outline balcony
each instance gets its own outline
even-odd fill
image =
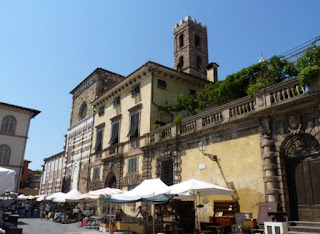
[[[251,97],[248,96],[217,107],[214,107],[197,115],[192,116],[182,120],[179,126],[174,123],[168,124],[157,129],[147,134],[146,144],[152,144],[160,141],[167,140],[177,136],[182,136],[194,133],[194,132],[203,130],[210,127],[219,125],[251,116],[255,113],[262,113],[263,110],[294,101],[315,93],[320,93],[320,75],[318,79],[311,87],[301,87],[297,79],[296,78],[288,80],[267,88],[260,90]]]

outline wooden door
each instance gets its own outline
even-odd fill
[[[290,200],[291,220],[312,221],[320,221],[320,158],[314,158],[308,157],[301,159],[287,159],[287,167],[288,183]]]
[[[300,134],[293,137],[287,144],[285,159],[286,161],[287,178],[290,202],[290,206],[291,220],[312,221],[320,222],[320,168],[319,143],[314,137],[307,134]]]

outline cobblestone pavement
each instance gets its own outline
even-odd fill
[[[32,218],[19,218],[18,226],[19,228],[23,228],[23,234],[101,234],[103,233],[96,230],[88,229],[77,227],[77,223],[67,224],[63,224],[54,222],[46,219]]]

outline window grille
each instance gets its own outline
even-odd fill
[[[163,182],[169,186],[173,184],[173,162],[170,158],[169,160],[165,160],[161,161],[161,164],[160,177]]]

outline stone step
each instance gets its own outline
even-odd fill
[[[288,224],[290,226],[313,226],[320,227],[320,222],[303,221],[302,221],[289,221]]]
[[[299,232],[302,233],[300,232],[311,233],[320,233],[320,227],[314,226],[289,226],[289,231]]]

